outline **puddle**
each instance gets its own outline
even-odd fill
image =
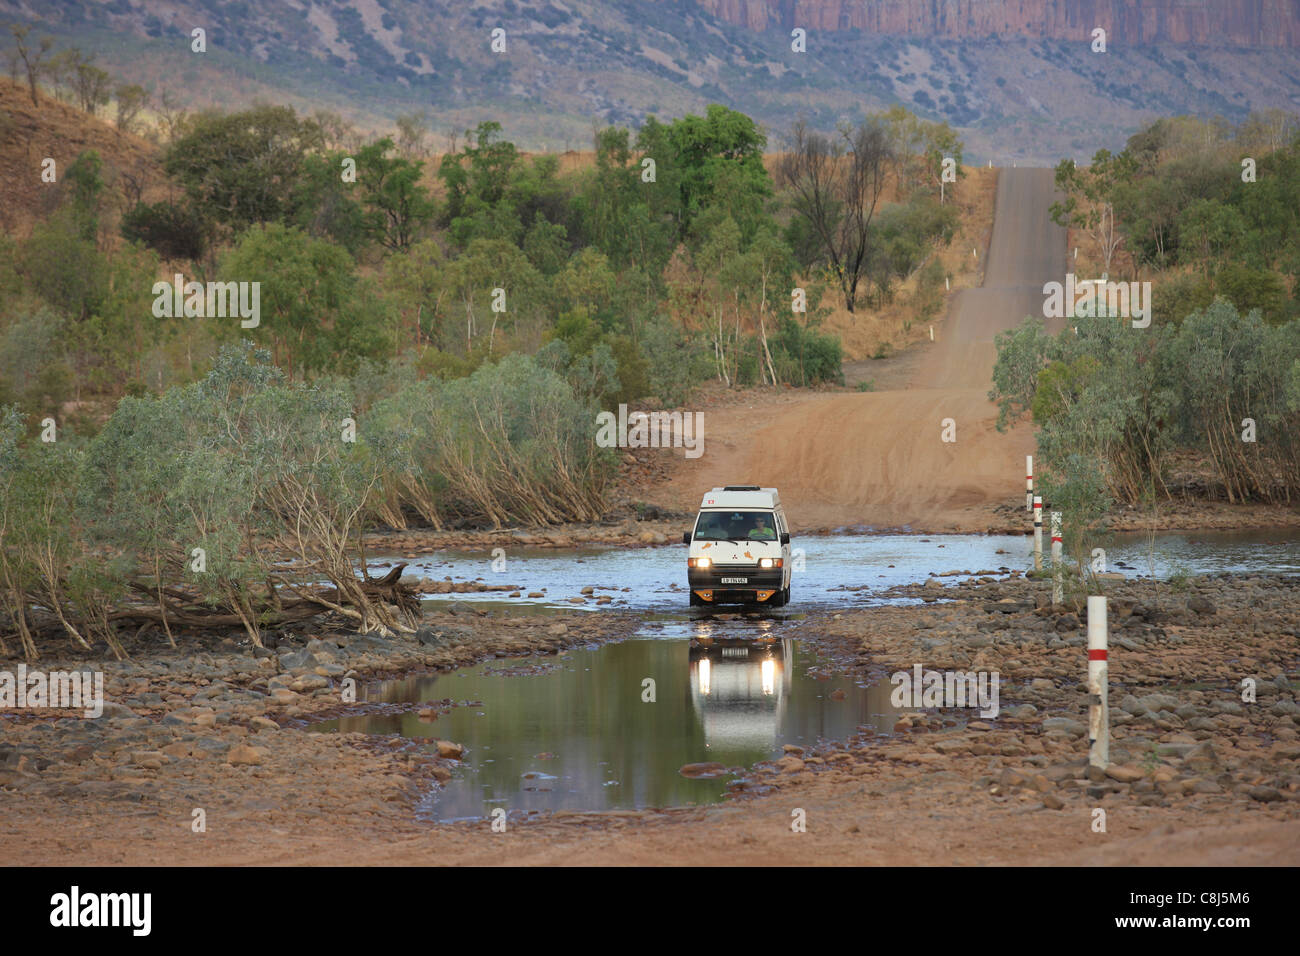
[[[424,720],[415,712],[338,718],[312,729],[453,740],[467,749],[452,778],[419,807],[420,817],[440,822],[484,818],[496,807],[519,811],[644,809],[714,803],[723,799],[732,773],[700,778],[684,777],[678,770],[692,763],[720,763],[730,772],[782,755],[784,743],[810,747],[820,740],[847,741],[865,724],[878,733],[891,731],[897,717],[889,702],[890,684],[862,687],[843,677],[819,679],[807,671],[825,664],[790,635],[791,626],[777,621],[664,623],[661,637],[640,636],[595,648],[575,649],[560,657],[499,659],[448,674],[377,683],[361,690],[360,699],[369,702],[427,702],[434,710]],[[654,703],[642,699],[653,680]]]
[[[688,597],[685,574],[685,545],[649,548],[507,549],[505,570],[494,572],[490,551],[446,551],[409,559],[408,573],[435,579],[518,585],[522,594],[545,593],[542,598],[506,598],[501,591],[439,595],[426,600],[431,609],[461,600],[498,613],[554,613],[555,608],[597,610],[596,599],[608,595],[610,608],[669,611],[686,609]],[[884,592],[897,585],[923,582],[930,575],[953,570],[1004,572],[1032,567],[1032,537],[997,535],[839,535],[798,539],[792,581],[792,608],[849,607],[910,601],[885,596]],[[1183,570],[1192,575],[1228,571],[1300,573],[1300,540],[1278,531],[1161,534],[1153,540],[1138,534],[1117,535],[1106,544],[1109,569],[1134,576],[1168,577]],[[400,558],[388,557],[371,561],[371,574],[384,574]],[[584,603],[572,603],[584,587],[594,589]],[[944,578],[949,584],[962,578]]]

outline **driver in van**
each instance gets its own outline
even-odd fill
[[[775,540],[776,536],[775,529],[767,526],[765,522],[765,516],[758,513],[755,517],[755,525],[750,531],[748,537],[754,540]]]

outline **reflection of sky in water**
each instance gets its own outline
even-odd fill
[[[931,574],[954,570],[975,572],[1032,567],[1032,536],[937,535],[922,537],[906,535],[841,536],[795,538],[794,546],[804,550],[802,571],[797,561],[792,576],[792,607],[825,605],[856,606],[883,602],[880,592],[896,585],[922,582]],[[636,549],[506,549],[507,569],[499,573],[492,571],[490,552],[445,551],[410,559],[408,572],[436,579],[516,584],[525,592],[545,590],[547,597],[533,604],[565,604],[585,586],[595,587],[594,596],[610,595],[616,607],[667,609],[686,606],[685,545]],[[1279,532],[1159,534],[1153,544],[1145,535],[1118,535],[1103,543],[1110,570],[1133,575],[1164,577],[1182,570],[1192,574],[1226,571],[1262,571],[1300,572],[1300,537]],[[434,600],[507,601],[500,591],[434,596]],[[391,566],[392,558],[371,560],[372,573],[380,574]],[[525,604],[527,598],[509,599],[510,604]]]
[[[483,817],[496,805],[512,810],[607,809],[674,806],[715,802],[723,797],[729,777],[685,778],[678,771],[685,764],[716,762],[733,769],[781,755],[784,743],[812,746],[820,739],[846,741],[863,725],[889,732],[896,719],[889,703],[889,684],[865,689],[842,677],[819,681],[805,672],[817,660],[788,636],[788,626],[766,621],[668,625],[664,639],[641,638],[570,652],[544,673],[504,676],[493,672],[525,661],[496,661],[450,674],[385,682],[364,689],[363,701],[471,701],[427,722],[414,713],[340,718],[318,728],[449,739],[466,746],[466,758],[453,777],[424,807],[421,814],[437,820]],[[721,640],[768,631],[776,637],[769,644],[695,650],[677,631],[690,628],[698,635]],[[655,680],[655,702],[642,701],[645,678]],[[834,690],[844,691],[843,700],[830,699]]]

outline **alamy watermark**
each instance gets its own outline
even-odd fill
[[[57,671],[48,673],[37,670],[29,671],[25,664],[19,664],[16,673],[0,670],[0,709],[45,709],[49,708],[82,710],[86,718],[98,718],[104,713],[103,671]]]
[[[674,411],[634,412],[629,413],[626,404],[619,404],[617,414],[605,410],[596,415],[597,428],[596,443],[601,448],[655,448],[678,447],[685,449],[685,458],[699,458],[703,453],[703,413]]]
[[[94,927],[129,927],[135,937],[148,936],[151,931],[151,893],[84,893],[74,884],[68,893],[56,893],[51,898],[50,926],[61,928]]]
[[[155,298],[151,311],[156,318],[179,318],[183,317],[214,318],[239,317],[241,328],[256,328],[260,323],[260,282],[184,282],[183,274],[175,274],[173,282],[159,281],[154,284],[151,291]]]
[[[891,695],[891,704],[898,708],[944,707],[953,708],[978,707],[981,717],[994,718],[999,714],[999,672],[973,671],[923,671],[921,664],[915,664],[912,672],[899,671],[890,676],[890,682],[895,685]]]
[[[1147,328],[1151,322],[1151,282],[1117,282],[1106,280],[1076,280],[1074,273],[1066,275],[1065,283],[1050,281],[1043,285],[1044,300],[1043,313],[1045,318],[1115,317],[1132,319],[1132,328]]]

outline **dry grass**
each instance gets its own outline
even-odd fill
[[[103,176],[110,188],[125,171],[157,190],[164,182],[157,147],[137,136],[122,133],[107,122],[38,91],[39,107],[33,106],[27,87],[0,76],[0,179],[4,184],[0,215],[0,228],[12,236],[26,237],[35,222],[46,218],[55,208],[60,191],[55,185],[41,182],[42,160],[53,157],[60,183],[65,170],[84,150],[96,149],[104,163]]]
[[[935,253],[953,279],[944,304],[932,320],[922,322],[917,302],[918,278],[917,274],[896,286],[893,302],[877,309],[861,306],[852,314],[844,307],[842,295],[835,295],[835,308],[822,327],[837,335],[843,344],[845,361],[854,361],[874,356],[887,344],[890,351],[897,351],[912,343],[928,338],[930,325],[940,326],[952,295],[963,289],[978,287],[982,283],[985,254],[991,236],[998,170],[981,167],[965,167],[965,179],[948,192],[948,201],[957,203],[960,211],[958,230],[951,245]]]

